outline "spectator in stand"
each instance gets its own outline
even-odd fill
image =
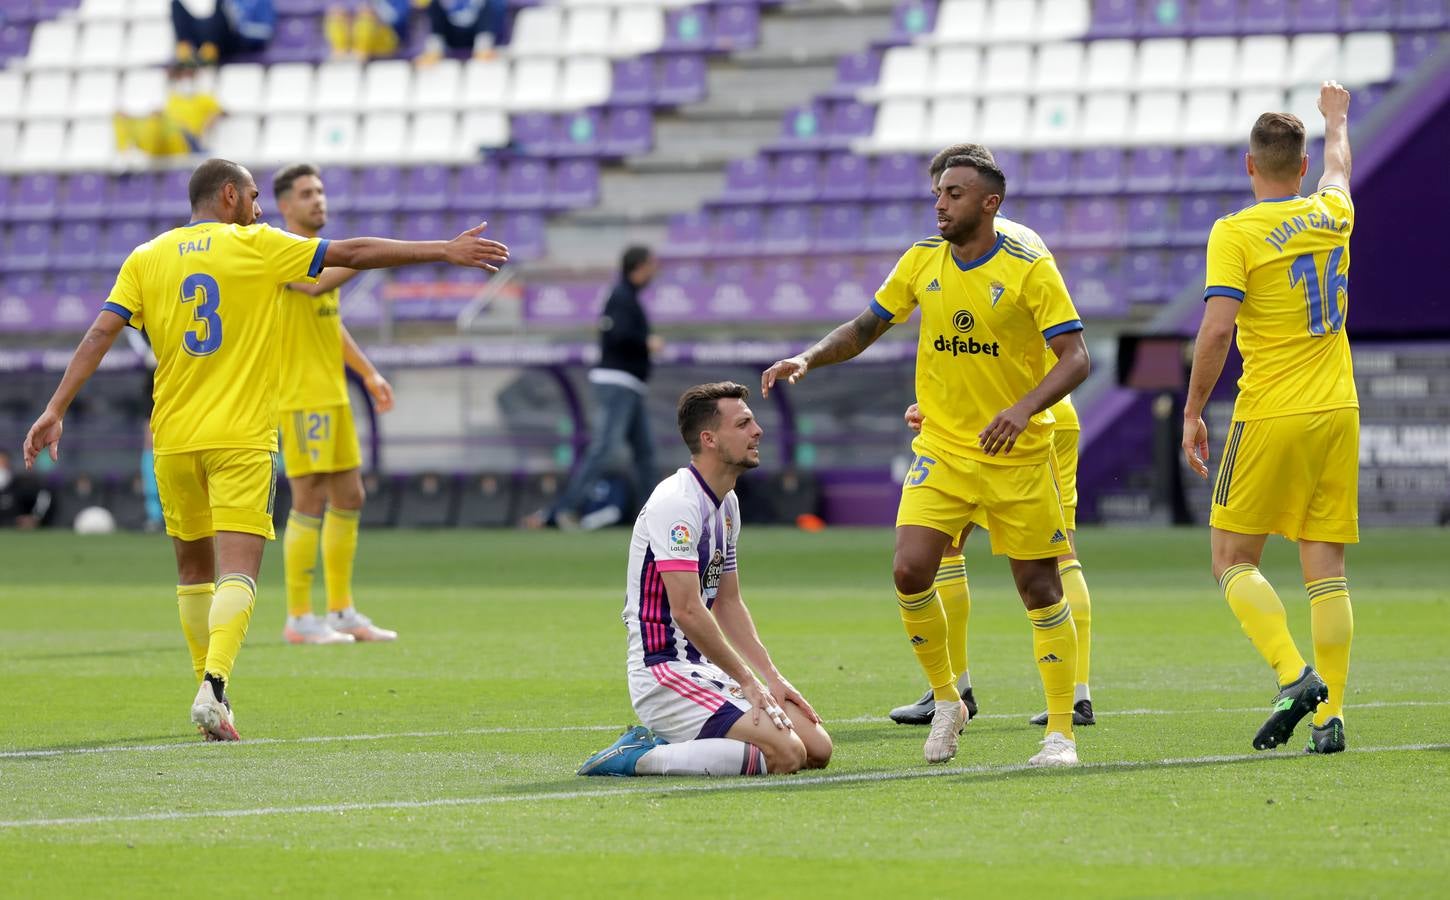
[[[0,528],[18,528],[24,530],[34,529],[41,525],[51,505],[51,495],[35,477],[14,471],[10,454],[0,449]]]
[[[214,94],[197,89],[195,65],[176,65],[171,68],[166,102],[163,108],[147,115],[135,116],[117,114],[114,118],[118,148],[123,154],[134,148],[151,157],[187,155],[205,152],[207,133],[222,113],[222,109]]]
[[[490,59],[495,55],[495,48],[505,43],[508,5],[506,0],[431,0],[427,7],[432,30],[424,52],[418,59],[419,65],[430,65],[442,59],[448,51],[471,51],[475,58]]]
[[[176,61],[185,64],[217,65],[240,53],[260,52],[270,42],[277,23],[273,0],[172,0],[171,7],[173,25],[177,42]]]
[[[369,58],[394,56],[406,45],[411,9],[414,4],[408,0],[351,0],[347,5],[336,5],[328,10],[325,20],[325,31],[334,58],[364,60]]]

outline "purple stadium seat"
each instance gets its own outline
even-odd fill
[[[451,222],[446,224],[442,212],[420,212],[400,217],[401,228],[400,238],[413,241],[436,240],[443,235],[453,235],[459,233],[464,229],[454,229]]]
[[[661,58],[657,69],[654,96],[657,103],[682,104],[695,102],[704,99],[708,89],[705,59],[702,54],[672,54]]]
[[[1242,32],[1250,34],[1270,34],[1286,32],[1290,27],[1290,0],[1244,0],[1239,19],[1239,25]],[[1317,30],[1332,30],[1333,24],[1326,24]]]
[[[153,229],[151,221],[136,219],[111,221],[101,236],[101,251],[96,265],[105,268],[116,268],[121,264],[134,248],[156,236],[160,230]]]
[[[1126,222],[1128,245],[1133,246],[1154,246],[1166,244],[1169,238],[1169,209],[1166,201],[1160,196],[1147,195],[1130,198],[1127,205]]]
[[[1079,152],[1076,161],[1076,172],[1073,182],[1073,190],[1083,193],[1110,193],[1120,191],[1124,182],[1124,159],[1122,151],[1116,148],[1100,148]]]
[[[712,233],[716,243],[732,250],[741,251],[753,249],[759,243],[763,229],[763,214],[760,207],[753,205],[743,205],[716,209],[712,215]]]
[[[53,265],[65,270],[83,270],[91,267],[98,261],[100,246],[100,229],[96,223],[88,221],[68,223],[61,225],[57,232],[51,261]]]
[[[1414,33],[1398,35],[1395,42],[1395,70],[1396,78],[1404,78],[1410,75],[1430,56],[1437,52],[1443,41],[1442,34],[1432,33]]]
[[[594,156],[598,150],[598,138],[600,130],[600,113],[596,110],[589,109],[562,114],[559,118],[557,140],[552,151],[554,156]]]
[[[1432,29],[1450,26],[1450,7],[1442,0],[1401,0],[1400,10],[1396,20],[1397,26],[1404,29]]]
[[[357,173],[353,187],[354,197],[351,208],[365,212],[398,209],[400,199],[402,178],[400,169],[396,166],[383,165],[364,168]]]
[[[500,190],[498,166],[491,159],[461,167],[458,171],[456,186],[450,197],[450,208],[458,211],[496,208]]]
[[[1109,38],[1134,37],[1138,31],[1137,11],[1138,0],[1095,0],[1093,5],[1091,33],[1094,37]]]
[[[850,203],[830,203],[821,205],[818,211],[812,243],[813,249],[820,252],[851,252],[863,247],[865,243],[864,233],[865,207]]]
[[[354,208],[354,174],[352,170],[341,166],[325,166],[319,168],[319,178],[322,180],[328,204],[329,213],[349,211]]]
[[[328,4],[323,0],[276,0],[274,5],[278,15],[314,15],[324,12]]]
[[[848,152],[827,155],[819,179],[820,190],[835,199],[848,200],[863,199],[870,193],[869,164],[867,158]]]
[[[1144,4],[1143,15],[1139,22],[1139,37],[1165,37],[1180,36],[1192,31],[1188,26],[1186,0],[1156,0]]]
[[[1126,298],[1132,302],[1156,302],[1165,299],[1170,288],[1166,285],[1167,277],[1166,260],[1162,251],[1152,250],[1129,252],[1125,263],[1126,273]]]
[[[1122,270],[1120,257],[1112,253],[1093,252],[1071,255],[1065,260],[1060,260],[1059,264],[1077,310],[1084,318],[1121,315],[1128,310],[1127,280]]]
[[[809,249],[813,223],[812,208],[801,204],[789,204],[770,207],[766,215],[763,231],[762,249],[770,253],[783,254],[804,252]]]
[[[770,199],[777,202],[810,200],[816,198],[820,164],[820,156],[812,152],[788,152],[776,156],[770,169],[767,181],[767,192]]]
[[[914,154],[896,153],[879,156],[873,161],[870,196],[875,199],[904,199],[922,197],[926,182],[922,177],[922,168]]]
[[[853,99],[842,99],[832,103],[829,108],[829,118],[826,131],[831,138],[848,142],[853,139],[869,137],[873,133],[876,110],[876,105],[862,103]]]
[[[696,284],[705,280],[706,276],[704,262],[692,260],[677,260],[661,266],[659,277],[659,284],[678,285],[687,285]]]
[[[684,50],[697,51],[709,48],[713,41],[713,24],[708,8],[702,6],[670,10],[666,14],[663,45],[661,49],[668,51],[680,51]]]
[[[1293,9],[1288,30],[1297,33],[1308,33],[1340,30],[1342,0],[1298,0]]]
[[[1394,5],[1392,0],[1349,0],[1348,8],[1344,12],[1344,26],[1346,30],[1381,30],[1394,27]]]
[[[318,62],[326,58],[328,45],[322,31],[322,17],[314,15],[280,17],[273,38],[264,53],[266,60],[273,63],[288,62]]]
[[[1066,205],[1060,200],[1046,198],[1022,200],[1013,204],[1013,210],[1017,215],[1008,214],[1010,217],[1035,230],[1050,247],[1062,244],[1069,238]]]
[[[653,144],[652,124],[652,112],[647,107],[617,107],[610,110],[606,116],[602,130],[601,150],[608,156],[624,156],[649,152]]]
[[[555,209],[575,209],[591,207],[599,204],[600,178],[598,163],[594,160],[575,159],[556,163],[548,207]]]
[[[836,88],[851,94],[860,89],[875,85],[878,79],[882,58],[880,50],[867,50],[844,55],[839,60],[837,69]]]
[[[656,62],[654,58],[637,56],[614,62],[610,100],[616,104],[644,104],[653,102]]]
[[[1172,233],[1175,243],[1188,246],[1205,244],[1215,220],[1234,210],[1220,203],[1218,195],[1201,195],[1181,198],[1177,222]]]
[[[1187,192],[1223,189],[1230,186],[1242,172],[1238,148],[1227,148],[1220,146],[1199,146],[1187,148],[1183,151],[1178,182],[1178,190]]]
[[[1129,190],[1139,192],[1160,192],[1169,190],[1174,186],[1175,178],[1176,154],[1172,149],[1160,147],[1147,147],[1133,149],[1128,164],[1126,185]]]
[[[865,245],[873,249],[888,250],[903,250],[914,241],[923,237],[917,224],[918,218],[914,203],[876,203],[868,208],[865,237]]]
[[[31,25],[15,22],[11,22],[0,27],[0,65],[12,59],[19,58],[27,54],[32,30]]]
[[[52,227],[49,223],[17,223],[11,227],[5,243],[4,265],[7,270],[14,272],[41,271],[51,267],[54,238]]]
[[[502,189],[499,208],[516,209],[544,209],[548,202],[549,166],[538,159],[518,159],[508,163],[501,174],[500,180]]]
[[[744,202],[757,202],[765,198],[768,167],[763,157],[756,156],[731,161],[726,165],[725,184],[722,200],[727,203]]]
[[[933,29],[936,12],[936,4],[930,0],[902,0],[896,6],[893,12],[893,38],[902,41],[909,41],[920,35],[928,33]]]
[[[668,229],[669,249],[684,254],[703,252],[709,245],[710,227],[708,215],[701,210],[693,210],[685,213],[673,215],[670,220]],[[667,273],[672,271],[673,266],[666,266],[663,270]]]
[[[1198,0],[1189,22],[1188,33],[1198,36],[1232,34],[1239,29],[1238,0]]]
[[[13,182],[10,176],[4,174],[0,174],[0,222],[8,221],[9,217],[9,207],[11,200],[13,188]]]
[[[1122,245],[1125,227],[1123,206],[1119,199],[1114,197],[1092,197],[1072,200],[1068,208],[1066,246],[1083,247],[1117,247]]]
[[[404,174],[399,208],[409,211],[438,211],[448,207],[452,184],[451,173],[447,167],[440,165],[423,165],[406,170]]]
[[[720,51],[737,51],[755,47],[759,40],[759,24],[760,18],[759,7],[753,3],[733,3],[715,6],[715,10],[713,48]]]
[[[59,196],[59,214],[62,219],[75,220],[98,220],[106,216],[110,207],[110,180],[105,174],[90,172],[70,174],[61,184]]]
[[[782,137],[788,142],[800,147],[816,145],[820,141],[823,122],[823,110],[820,104],[809,104],[789,109],[783,118]]]
[[[1167,292],[1166,297],[1170,298],[1186,290],[1193,290],[1201,295],[1206,279],[1206,252],[1202,246],[1191,250],[1182,250],[1170,255],[1168,277],[1166,282]]]
[[[399,231],[395,216],[387,212],[372,212],[357,214],[352,220],[353,236],[371,236],[391,238],[397,237]]]
[[[174,225],[185,224],[190,218],[190,210],[188,192],[191,172],[187,170],[166,170],[160,176],[152,194],[152,204],[148,214],[153,218],[164,218]]]
[[[546,156],[550,154],[557,140],[558,120],[553,114],[545,112],[531,112],[512,115],[510,129],[511,143],[522,153],[533,155]]]
[[[1026,184],[1026,176],[1024,158],[1024,154],[1020,151],[1008,149],[1000,150],[992,149],[992,153],[995,160],[1007,179],[1009,193],[1019,190]]]
[[[1033,152],[1026,159],[1027,185],[1019,189],[1018,193],[1053,195],[1058,195],[1070,192],[1073,180],[1071,171],[1072,155],[1070,151],[1058,149]]]
[[[546,229],[544,216],[538,213],[522,212],[508,215],[507,225],[506,236],[500,239],[510,246],[511,259],[515,253],[521,259],[536,259],[547,255]]]
[[[116,176],[108,193],[110,198],[106,206],[106,217],[114,219],[139,218],[150,214],[155,203],[154,195],[159,181],[157,173],[147,172],[139,172]]]
[[[14,221],[26,221],[49,220],[57,214],[58,176],[48,173],[37,173],[18,176],[12,190],[8,218]]]

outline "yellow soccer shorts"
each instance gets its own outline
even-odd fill
[[[218,530],[260,535],[270,540],[275,537],[272,519],[276,478],[276,454],[265,450],[249,449],[217,449],[158,455],[153,462],[167,534],[185,541],[192,541],[214,536]]]
[[[1070,430],[1058,428],[1053,431],[1052,440],[1054,457],[1061,496],[1063,514],[1067,529],[1072,532],[1076,530],[1076,510],[1078,503],[1077,483],[1079,438],[1081,432],[1075,428]]]
[[[360,447],[350,404],[344,404],[300,410],[284,411],[281,415],[280,437],[286,473],[290,477],[346,471],[360,467],[361,461]]]
[[[1023,560],[1053,558],[1069,550],[1055,466],[1051,457],[1038,463],[1006,465],[988,463],[951,454],[938,454],[918,442],[913,444],[916,456],[904,482],[896,524],[922,526],[938,530],[956,539],[967,525],[974,522],[988,529],[993,553]]]
[[[1210,523],[1214,528],[1242,534],[1280,534],[1290,539],[1345,543],[1358,543],[1359,412],[1354,407],[1231,423],[1215,482]]]

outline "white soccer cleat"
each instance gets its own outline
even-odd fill
[[[958,736],[964,729],[969,717],[965,703],[960,700],[955,701],[936,701],[929,735],[924,745],[924,756],[928,763],[942,763],[950,760],[956,755],[958,747]]]
[[[1079,763],[1075,741],[1067,738],[1059,732],[1050,732],[1042,742],[1042,750],[1029,759],[1029,765],[1041,767],[1058,766],[1073,766]]]
[[[358,612],[352,606],[344,610],[328,613],[326,623],[332,630],[351,637],[360,642],[369,641],[384,642],[396,640],[398,636],[397,632],[377,627],[368,617]]]
[[[351,635],[338,632],[325,621],[310,612],[301,616],[289,616],[285,625],[283,635],[286,641],[292,644],[336,644],[353,643],[356,639]]]
[[[191,708],[191,720],[208,741],[239,741],[240,738],[235,728],[233,714],[228,704],[217,700],[211,683],[203,679]]]

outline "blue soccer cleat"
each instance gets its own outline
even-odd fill
[[[634,776],[637,762],[646,753],[664,741],[658,739],[645,726],[639,725],[629,729],[609,747],[594,754],[585,761],[576,774],[584,776],[612,776],[625,777]]]

